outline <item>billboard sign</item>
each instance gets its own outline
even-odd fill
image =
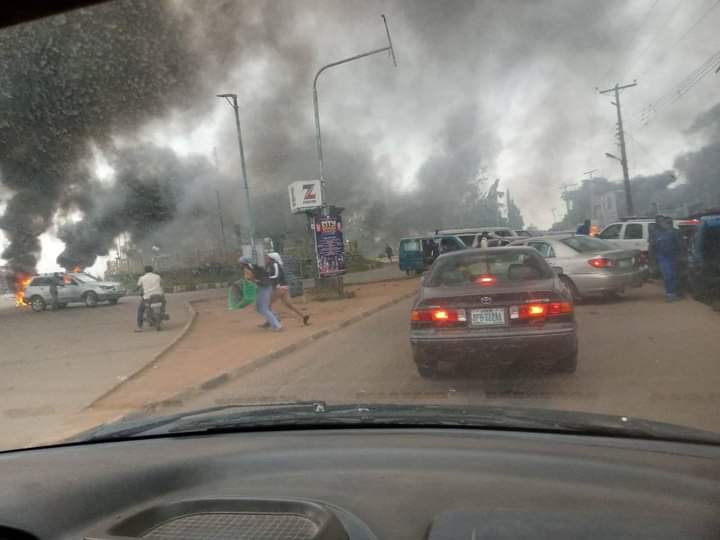
[[[328,213],[324,215],[320,213],[313,217],[313,224],[318,272],[319,277],[328,277],[344,273],[345,271],[345,261],[344,246],[341,217],[339,213]]]
[[[289,185],[288,189],[290,201],[291,213],[301,213],[321,207],[323,204],[323,188],[321,180],[296,181]]]

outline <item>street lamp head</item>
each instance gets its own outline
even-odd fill
[[[217,94],[216,97],[223,98],[228,98],[237,97],[237,94],[225,93],[227,94]]]
[[[617,160],[618,161],[622,161],[621,158],[618,157],[613,154],[605,152],[605,156],[611,159]]]

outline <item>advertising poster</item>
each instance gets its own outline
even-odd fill
[[[319,275],[321,277],[328,277],[344,273],[345,269],[345,259],[341,217],[338,213],[329,215],[317,215],[313,217],[313,221],[317,262]]]

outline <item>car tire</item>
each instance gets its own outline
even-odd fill
[[[427,354],[415,349],[413,352],[413,358],[418,372],[422,378],[429,379],[437,375],[438,370],[438,366],[435,360],[428,358]]]
[[[84,297],[84,302],[87,307],[92,308],[96,307],[98,304],[98,295],[95,293],[91,291],[91,292],[86,293]]]
[[[571,374],[576,372],[578,360],[578,350],[564,358],[556,364],[556,370],[560,373],[566,373]]]
[[[108,302],[111,305],[116,305],[118,303],[118,299],[109,299]]]
[[[29,299],[32,310],[36,312],[41,312],[46,309],[47,305],[44,299],[40,296],[34,296]]]
[[[562,275],[564,276],[560,276],[560,280],[563,284],[569,291],[572,298],[573,302],[578,302],[582,299],[577,288],[573,281],[569,277]]]

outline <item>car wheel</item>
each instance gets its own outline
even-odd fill
[[[570,293],[572,298],[573,302],[578,302],[581,298],[578,290],[576,286],[570,278],[566,276],[560,276],[560,280]]]
[[[109,299],[108,302],[111,305],[116,305],[118,303],[118,299]]]
[[[577,368],[578,358],[578,351],[576,350],[575,352],[568,356],[564,358],[556,364],[556,368],[558,372],[563,373],[575,373]]]
[[[30,298],[30,304],[33,311],[38,312],[43,312],[46,308],[46,303],[42,297],[38,296],[34,296]]]
[[[96,307],[98,303],[98,298],[97,294],[91,291],[91,292],[86,293],[84,297],[84,301],[86,306],[92,308],[92,307]]]
[[[413,350],[413,358],[420,376],[426,379],[433,378],[437,373],[437,363],[435,360],[429,359],[425,353],[417,350]]]

